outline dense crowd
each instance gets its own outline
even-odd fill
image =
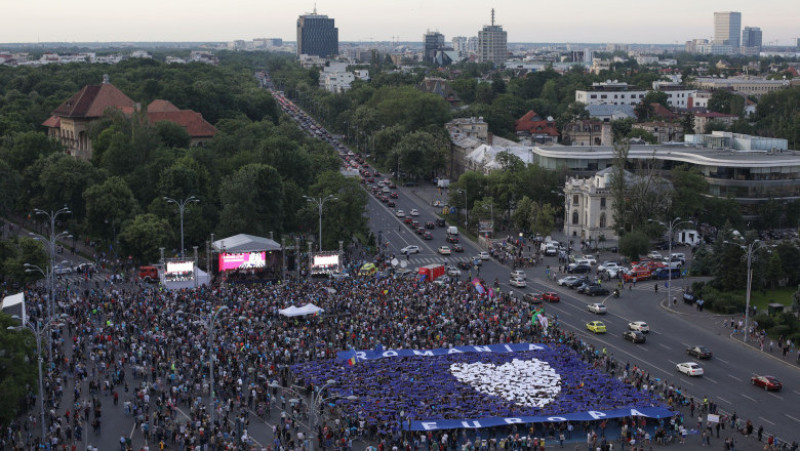
[[[479,293],[468,283],[420,285],[413,281],[356,278],[337,281],[294,281],[273,285],[227,283],[215,286],[169,292],[153,286],[100,284],[87,280],[61,290],[56,310],[67,322],[53,340],[54,363],[46,375],[47,439],[54,449],[74,449],[90,432],[101,435],[103,413],[98,399],[113,399],[113,408],[123,410],[150,446],[184,450],[252,449],[247,429],[250,418],[278,408],[284,412],[274,430],[275,439],[269,449],[309,449],[310,445],[349,450],[354,440],[368,440],[382,451],[390,446],[410,450],[463,446],[473,449],[518,441],[521,449],[534,449],[541,442],[572,436],[574,428],[583,428],[589,445],[606,444],[605,423],[520,425],[483,433],[479,432],[414,434],[403,433],[396,418],[368,418],[361,415],[346,415],[331,406],[321,406],[321,413],[311,409],[311,417],[323,413],[312,435],[304,435],[300,422],[311,423],[301,401],[319,395],[320,386],[298,385],[290,367],[298,363],[336,358],[336,352],[348,349],[399,348],[425,349],[497,343],[540,342],[572,348],[589,365],[685,410],[694,402],[682,394],[680,388],[652,378],[639,368],[618,364],[612,356],[559,329],[555,319],[548,334],[530,321],[531,309],[519,299],[503,294],[493,297]],[[33,449],[37,444],[36,414],[12,424],[2,435],[3,449]],[[652,437],[642,421],[629,418],[617,421],[626,438],[637,444]],[[279,316],[279,309],[308,302],[324,308],[324,315],[294,318]],[[662,437],[679,435],[689,420],[681,415],[649,425]],[[45,309],[43,289],[33,288],[26,291],[31,319],[41,318]],[[210,341],[216,358],[214,368],[217,401],[211,405]],[[125,436],[120,438],[120,449],[132,449]]]

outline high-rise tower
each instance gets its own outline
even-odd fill
[[[714,44],[729,45],[737,51],[740,46],[741,30],[741,12],[714,12]]]
[[[312,14],[301,15],[297,21],[297,55],[315,55],[323,58],[327,58],[338,54],[338,28],[335,27],[334,20],[325,15],[318,15],[315,7]]]
[[[436,56],[437,51],[443,50],[445,47],[445,38],[443,34],[435,31],[428,31],[423,37],[424,53],[423,60],[428,63],[433,63]]]
[[[494,9],[491,10],[491,25],[485,25],[482,30],[478,32],[478,62],[491,62],[498,66],[502,65],[506,61],[507,55],[507,34],[500,25],[495,25],[495,17]]]

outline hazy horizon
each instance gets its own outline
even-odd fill
[[[742,25],[762,28],[764,45],[793,45],[800,33],[796,20],[800,12],[800,4],[783,0],[744,1],[740,0],[697,2],[676,0],[668,4],[652,1],[629,2],[618,0],[599,2],[584,0],[567,0],[559,4],[560,10],[549,7],[536,8],[510,0],[479,2],[475,0],[442,0],[435,2],[410,1],[406,2],[337,0],[316,2],[317,13],[333,18],[339,30],[339,39],[344,42],[397,41],[419,42],[426,31],[440,31],[448,43],[456,36],[476,36],[479,30],[491,21],[491,8],[495,7],[495,23],[504,27],[510,43],[589,43],[681,44],[690,39],[708,39],[713,37],[713,12],[718,11],[738,11],[742,13]],[[78,5],[52,0],[33,0],[26,2],[12,2],[6,5],[6,17],[23,18],[7,22],[0,30],[0,43],[61,42],[65,43],[118,42],[222,42],[260,38],[278,38],[295,42],[297,17],[313,11],[315,3],[259,2],[252,0],[231,0],[219,9],[216,4],[178,0],[167,2],[141,0],[132,8],[130,3],[116,3],[97,0],[82,0]]]

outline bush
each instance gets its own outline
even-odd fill
[[[779,325],[767,330],[768,334],[773,337],[777,337],[786,336],[791,332],[791,328],[787,325]]]
[[[775,319],[764,313],[760,313],[753,319],[758,323],[759,327],[768,330],[774,327],[776,323]]]

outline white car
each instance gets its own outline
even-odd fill
[[[646,322],[640,321],[633,321],[635,322],[630,322],[628,325],[629,330],[638,331],[644,333],[648,333],[649,331],[649,327]]]
[[[413,254],[418,253],[420,252],[420,248],[418,246],[414,245],[409,245],[401,249],[401,253],[406,254]]]
[[[559,279],[558,280],[558,285],[562,286],[566,286],[578,280],[578,276],[566,276],[566,277]]]
[[[398,217],[403,217],[405,216],[405,212],[402,210],[397,210],[395,214]]]
[[[661,261],[663,258],[661,254],[658,252],[656,251],[652,251],[647,254],[647,257],[653,260]]]
[[[459,278],[461,274],[461,272],[458,268],[454,267],[448,267],[446,272],[447,276],[452,277]]]
[[[700,376],[704,374],[703,368],[698,364],[694,362],[683,362],[685,363],[680,363],[676,365],[676,369],[680,372],[688,376]]]
[[[450,255],[451,253],[451,251],[449,247],[447,246],[441,246],[438,248],[438,252],[442,255]]]
[[[410,215],[413,216],[417,216],[419,215],[419,211],[417,209],[414,209],[410,210]]]
[[[490,254],[488,252],[484,251],[483,251],[479,253],[479,256],[481,260],[487,260],[490,258]]]
[[[526,275],[524,271],[520,270],[515,270],[511,272],[510,276],[513,280],[513,278],[517,278],[525,280],[526,279]]]
[[[618,262],[610,261],[606,261],[597,267],[599,271],[614,270],[618,271],[620,267],[617,263]]]
[[[74,272],[74,268],[71,266],[60,265],[56,265],[54,268],[55,275],[59,275],[70,274]]]
[[[587,304],[589,305],[587,307],[589,311],[599,315],[607,313],[607,310],[605,305],[600,303],[595,303],[591,304]]]
[[[597,264],[597,262],[594,256],[590,255],[586,254],[588,255],[584,255],[579,259],[584,260],[586,260],[590,266],[593,266]]]
[[[520,278],[511,278],[509,282],[510,285],[519,288],[526,287],[526,282],[524,279]]]

